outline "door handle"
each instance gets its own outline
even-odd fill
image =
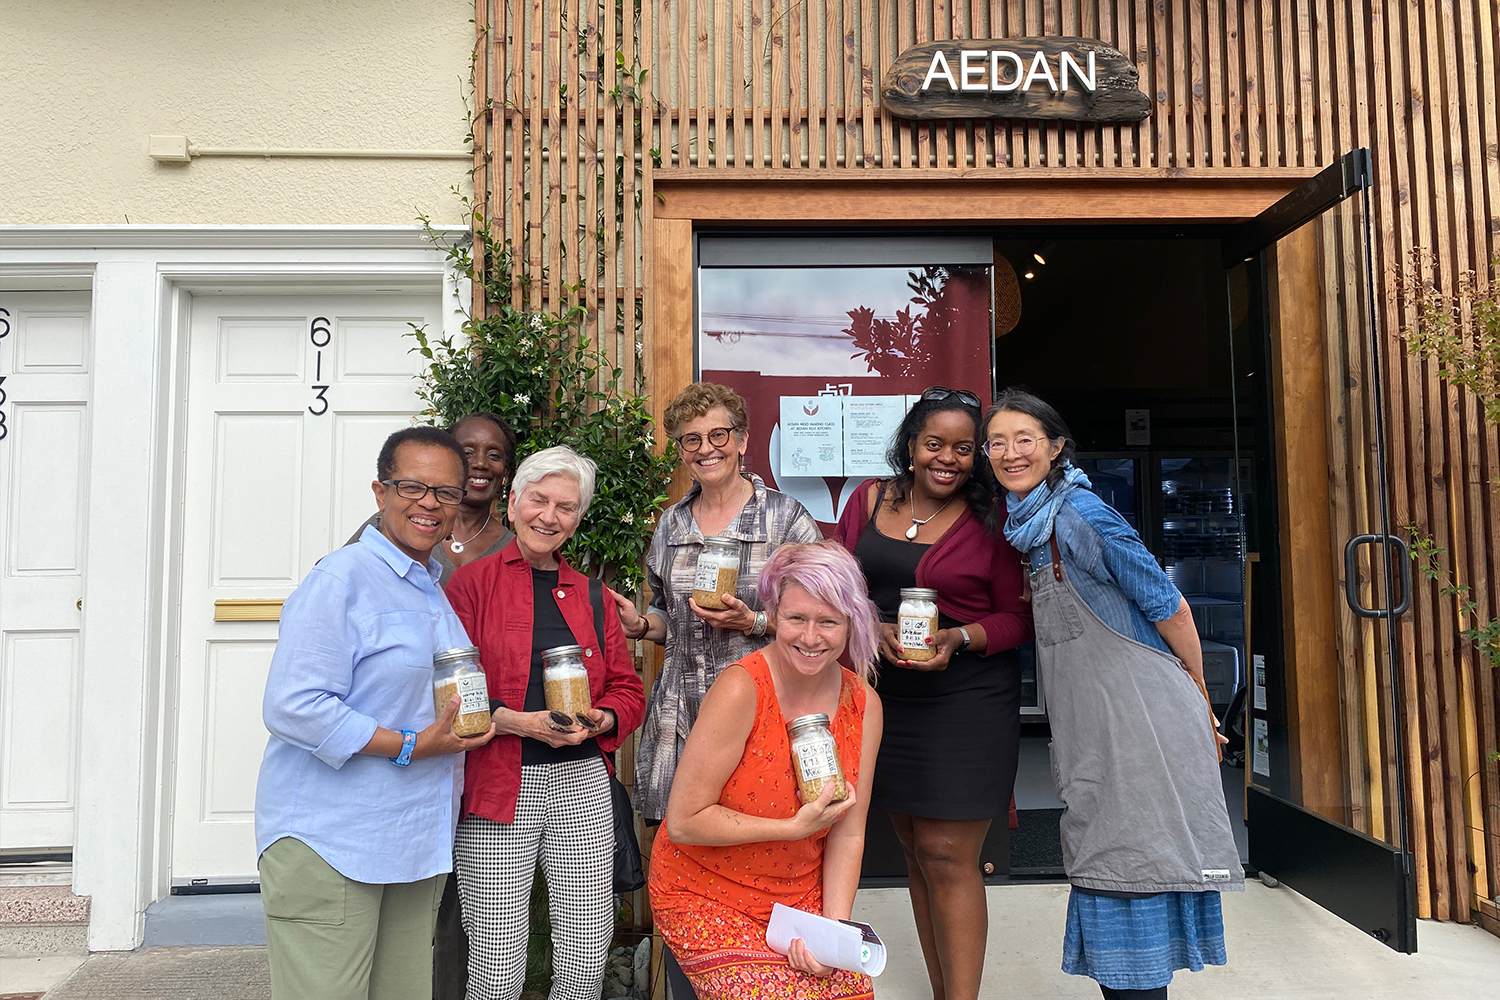
[[[1411,597],[1409,551],[1404,541],[1398,536],[1386,534],[1360,534],[1349,539],[1344,549],[1345,571],[1345,591],[1346,601],[1353,612],[1359,617],[1376,619],[1401,617],[1409,608]],[[1399,583],[1400,602],[1396,607],[1385,609],[1368,608],[1362,605],[1356,592],[1357,570],[1357,549],[1364,544],[1381,544],[1396,547],[1400,553],[1392,578],[1393,582]]]

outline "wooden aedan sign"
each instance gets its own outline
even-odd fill
[[[882,99],[885,109],[896,116],[924,120],[991,118],[1101,122],[1144,120],[1150,113],[1150,100],[1139,88],[1139,73],[1121,52],[1094,39],[1066,36],[989,40],[955,39],[925,43],[906,50],[889,68],[883,82]]]

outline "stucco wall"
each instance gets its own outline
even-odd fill
[[[463,149],[470,55],[473,45],[473,4],[461,0],[0,0],[0,223],[209,223],[410,224],[420,210],[441,222],[463,221],[450,187],[469,185],[464,161],[199,158],[188,164],[161,164],[147,157],[149,134],[181,134],[204,146],[253,146]]]

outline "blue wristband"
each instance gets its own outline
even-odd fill
[[[408,766],[411,762],[412,755],[415,745],[417,735],[415,731],[402,730],[402,748],[399,755],[389,759],[398,766]]]

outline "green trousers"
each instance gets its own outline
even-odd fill
[[[430,1000],[432,989],[432,942],[436,915],[447,878],[446,873],[412,883],[368,884],[346,878],[325,862],[311,847],[293,838],[281,838],[269,847],[258,859],[274,1000]]]

